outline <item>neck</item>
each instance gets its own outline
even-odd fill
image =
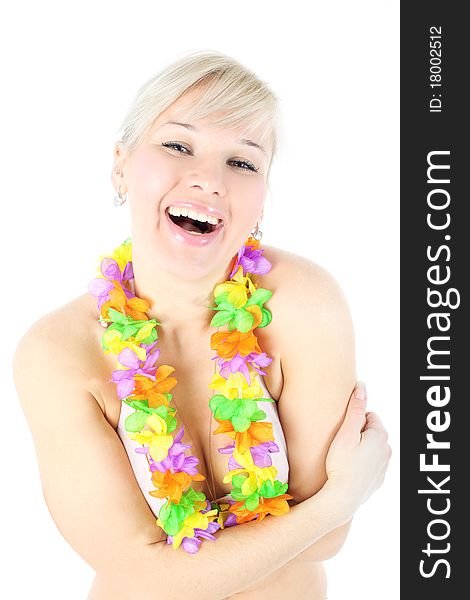
[[[156,319],[161,325],[161,331],[165,332],[166,339],[178,339],[184,330],[185,335],[190,332],[198,336],[213,333],[210,322],[216,312],[209,309],[215,305],[214,298],[214,289],[216,285],[229,279],[231,270],[232,260],[225,266],[219,266],[206,275],[188,277],[181,274],[170,272],[154,261],[133,244],[132,255],[132,260],[134,275],[134,292],[137,296],[146,300],[149,304],[148,316]]]

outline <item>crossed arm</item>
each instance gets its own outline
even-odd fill
[[[83,376],[75,359],[64,352],[54,335],[63,322],[61,313],[44,318],[27,333],[17,349],[14,362],[14,377],[20,399],[34,439],[46,503],[58,528],[70,544],[98,574],[118,585],[124,597],[150,597],[155,589],[172,591],[200,586],[200,597],[221,597],[259,581],[259,572],[267,576],[301,553],[313,560],[325,560],[339,549],[347,533],[348,523],[338,526],[332,517],[327,494],[317,493],[326,481],[325,460],[330,443],[343,419],[347,402],[355,381],[352,327],[344,300],[334,281],[323,271],[308,261],[300,262],[297,269],[288,268],[292,281],[287,294],[279,293],[270,300],[273,311],[286,327],[282,348],[284,384],[278,407],[288,449],[290,469],[289,490],[298,504],[281,519],[270,519],[224,531],[215,545],[203,545],[198,560],[176,553],[166,545],[137,483],[122,445],[91,394],[83,390]],[[224,550],[240,557],[239,572],[229,576],[224,567]],[[219,579],[207,581],[200,564],[213,565],[220,561]],[[273,547],[273,552],[259,558],[262,548]],[[289,309],[293,312],[288,318],[281,313]]]
[[[326,482],[325,460],[329,447],[343,420],[350,395],[356,383],[354,335],[350,314],[344,295],[335,280],[324,270],[307,259],[293,255],[291,260],[281,268],[286,269],[285,277],[289,283],[287,288],[279,289],[270,300],[273,314],[277,317],[278,334],[282,347],[281,362],[284,384],[278,403],[279,414],[288,447],[289,471],[289,493],[295,497],[288,503],[292,506],[316,494]],[[303,552],[302,556],[313,561],[322,561],[332,557],[340,550],[347,536],[350,526],[350,522],[325,535]]]

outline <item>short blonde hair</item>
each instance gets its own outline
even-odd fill
[[[272,153],[269,168],[277,151],[278,139],[279,102],[276,96],[265,82],[233,58],[213,50],[196,50],[185,54],[152,77],[139,89],[119,129],[124,150],[131,152],[143,141],[158,116],[184,93],[193,89],[200,89],[202,94],[190,108],[190,118],[203,119],[219,111],[224,114],[213,121],[217,126],[244,127],[244,131],[258,128],[264,132],[260,141],[261,145],[270,140],[272,144]]]

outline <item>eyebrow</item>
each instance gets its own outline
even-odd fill
[[[262,151],[266,156],[267,154],[266,150],[263,147],[256,143],[251,140],[243,138],[238,140],[238,142],[247,145],[257,148]],[[184,123],[175,121],[167,121],[161,125],[161,127],[168,124],[176,125],[184,127],[192,131],[197,131],[197,129],[192,125],[188,123]]]

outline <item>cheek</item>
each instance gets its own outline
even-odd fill
[[[241,219],[248,222],[254,221],[256,219],[260,212],[264,202],[266,193],[266,183],[260,178],[256,181],[247,181],[243,186],[239,187],[236,196],[241,200],[236,202],[233,209],[234,213]]]
[[[138,158],[133,165],[133,175],[130,187],[130,195],[135,204],[150,203],[158,203],[163,195],[174,185],[175,180],[175,176],[172,171],[171,162],[156,153],[149,151],[140,154]]]

